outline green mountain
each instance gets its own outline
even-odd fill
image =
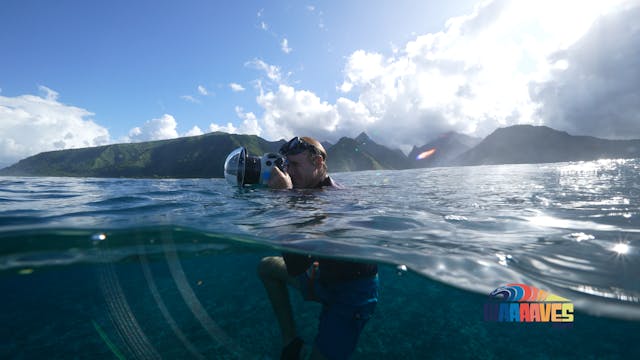
[[[334,145],[327,144],[329,172],[394,169],[439,166],[554,162],[589,160],[604,158],[640,158],[640,140],[608,140],[585,136],[575,136],[543,126],[517,125],[497,130],[471,149],[478,139],[454,133],[448,133],[421,147],[414,147],[408,159],[400,150],[392,150],[376,143],[363,133],[354,139],[343,137]],[[231,134],[216,132],[199,136],[138,143],[118,144],[98,147],[45,152],[26,158],[11,166],[0,170],[0,175],[19,176],[66,176],[89,177],[202,178],[223,177],[224,162],[228,154],[236,148],[242,146],[246,147],[250,155],[260,156],[267,152],[276,152],[285,141],[270,142],[256,136]],[[421,162],[414,160],[419,153],[436,148],[435,153]]]
[[[328,149],[333,146],[333,144],[327,141],[321,141],[321,145],[323,146],[325,150],[329,150]]]
[[[31,176],[66,176],[89,177],[125,177],[198,178],[222,177],[225,158],[231,151],[240,146],[246,147],[250,155],[261,155],[267,152],[276,152],[284,142],[269,142],[257,136],[228,134],[219,132],[198,136],[147,142],[109,145],[97,147],[44,152],[22,160],[11,166],[0,170],[0,175]]]
[[[330,172],[360,171],[365,170],[381,170],[386,168],[371,154],[364,149],[359,142],[351,138],[343,137],[337,143],[327,150],[327,165]]]
[[[359,151],[369,154],[374,159],[385,169],[395,169],[393,170],[405,169],[409,167],[409,162],[407,156],[398,149],[392,150],[382,145],[376,143],[365,133],[363,132],[354,139],[358,145]]]
[[[476,146],[455,159],[454,165],[514,164],[559,162],[574,161],[585,161],[609,158],[640,158],[640,140],[609,140],[586,136],[572,136],[565,132],[555,130],[545,126],[517,125],[496,130]]]

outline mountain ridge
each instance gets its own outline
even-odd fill
[[[325,141],[328,156],[327,161],[330,172],[372,170],[396,170],[427,167],[535,163],[592,160],[604,158],[640,158],[640,140],[610,140],[587,136],[576,136],[544,126],[516,125],[497,129],[483,140],[452,132],[443,134],[421,146],[414,146],[408,157],[398,149],[391,149],[375,142],[364,131],[355,138],[344,137],[334,144]],[[223,166],[227,155],[237,147],[244,146],[251,155],[258,156],[268,152],[276,152],[286,140],[268,141],[254,135],[241,135],[216,132],[197,136],[136,143],[116,144],[87,148],[50,151],[31,156],[0,170],[0,176],[64,176],[97,177],[168,178],[200,178],[223,177]],[[416,160],[421,153],[425,159]]]
[[[409,162],[412,168],[420,168],[440,166],[447,166],[460,155],[469,150],[482,141],[481,139],[451,131],[440,135],[435,139],[424,145],[419,147],[415,146],[408,155]],[[425,158],[419,158],[420,155],[435,148],[435,150],[432,155]]]
[[[640,157],[640,140],[611,140],[598,138],[590,136],[576,136],[544,126],[522,125],[516,125],[497,129],[473,148],[458,156],[451,165],[463,166],[474,165],[518,164],[533,163],[545,163],[575,161],[586,161],[604,158],[633,158]]]

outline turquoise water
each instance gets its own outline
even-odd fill
[[[334,174],[347,189],[317,192],[275,191],[260,188],[234,189],[221,180],[151,180],[0,177],[0,348],[0,358],[235,358],[278,359],[280,333],[255,269],[260,258],[285,249],[380,263],[381,295],[376,314],[366,327],[354,358],[499,358],[517,356],[540,358],[640,358],[640,160],[452,168]],[[549,324],[493,323],[483,321],[483,306],[492,290],[513,281],[535,286],[571,300],[576,306],[575,322],[569,328]],[[301,335],[311,343],[317,326],[318,304],[302,302],[297,294],[291,294]]]

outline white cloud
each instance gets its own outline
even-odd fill
[[[215,123],[211,123],[209,126],[209,130],[212,132],[219,131],[232,134],[245,134],[262,136],[262,130],[255,115],[251,112],[245,113],[242,107],[236,106],[235,109],[236,115],[243,121],[238,127],[234,126],[230,121],[225,125],[219,125]]]
[[[179,97],[187,102],[196,103],[200,103],[200,101],[194,97],[190,95],[183,95]]]
[[[240,92],[245,91],[245,89],[242,85],[235,83],[230,83],[229,85],[232,91],[235,92]]]
[[[241,107],[237,106],[235,108],[236,115],[243,121],[237,128],[230,122],[223,126],[213,123],[210,124],[209,129],[212,132],[219,131],[228,133],[233,134],[243,134],[256,135],[261,136],[262,130],[258,123],[258,119],[256,117],[252,112],[246,113],[244,111]]]
[[[59,96],[58,92],[55,91],[45,86],[39,85],[38,88],[47,100],[55,101],[57,100]]]
[[[0,161],[0,166],[8,165],[26,157],[45,151],[104,145],[110,143],[110,136],[107,129],[95,123],[91,118],[94,114],[82,108],[67,105],[58,101],[58,93],[44,86],[38,88],[44,96],[24,95],[13,97],[0,96]]]
[[[175,138],[179,136],[176,130],[177,123],[174,117],[168,114],[164,114],[162,117],[146,121],[141,127],[136,127],[130,130],[128,137],[126,140],[135,142],[170,139]]]
[[[238,117],[243,120],[243,121],[238,130],[238,132],[243,134],[258,135],[262,135],[262,129],[258,122],[258,120],[254,113],[252,112],[245,113],[243,109],[237,106],[235,110]]]
[[[263,21],[261,21],[260,26],[262,30],[267,31],[269,30],[269,27],[267,23]]]
[[[355,102],[349,99],[343,98],[338,98],[335,107],[339,117],[339,121],[335,132],[338,136],[334,135],[334,140],[341,136],[355,136],[365,129],[369,129],[375,123],[376,119],[370,112],[368,108],[361,102]]]
[[[210,92],[209,91],[206,87],[202,85],[198,85],[196,89],[198,94],[194,96],[195,95],[183,95],[179,97],[187,102],[199,104],[201,103],[201,97],[208,96],[213,96],[214,94]]]
[[[251,67],[260,70],[264,71],[268,78],[272,81],[278,83],[282,81],[281,69],[277,66],[268,64],[262,60],[258,59],[255,59],[246,63],[245,66]]]
[[[512,122],[533,122],[534,107],[529,98],[527,87],[528,78],[518,70],[519,62],[528,56],[527,49],[519,44],[521,34],[515,34],[509,25],[507,30],[501,20],[508,17],[504,12],[517,10],[502,0],[478,7],[472,15],[449,20],[446,31],[418,36],[390,56],[379,53],[357,50],[349,57],[344,71],[345,80],[340,87],[341,91],[357,95],[357,103],[367,109],[371,117],[365,130],[375,138],[394,146],[401,146],[406,150],[415,144],[422,144],[442,132],[453,130],[484,135],[498,126]]]
[[[228,122],[227,125],[223,126],[218,125],[214,123],[209,124],[209,131],[214,132],[218,131],[233,134],[238,133],[238,131],[236,127],[230,122]]]
[[[264,111],[258,120],[266,137],[272,140],[295,135],[306,134],[329,140],[355,135],[363,130],[382,143],[408,151],[412,145],[421,145],[443,132],[452,130],[479,136],[486,135],[497,127],[521,123],[553,123],[536,102],[548,99],[541,94],[532,100],[529,90],[531,84],[542,84],[556,77],[561,85],[565,79],[557,77],[559,71],[570,72],[576,65],[575,54],[550,56],[568,48],[586,34],[588,43],[597,37],[596,31],[585,33],[599,16],[614,14],[617,1],[562,1],[544,0],[533,3],[497,0],[479,5],[471,14],[450,19],[442,31],[420,35],[388,54],[361,50],[354,51],[348,58],[344,70],[344,80],[338,89],[353,99],[340,98],[333,104],[327,103],[312,92],[298,89],[283,84],[280,68],[255,59],[250,65],[266,72],[268,77],[279,86],[277,90],[265,91],[260,82],[257,103]],[[627,86],[637,89],[615,103],[640,113],[632,104],[638,104],[637,76],[625,77],[625,72],[638,68],[638,57],[631,54],[638,46],[637,26],[628,14],[616,31],[606,33],[621,41],[614,47],[625,61],[611,61],[606,50],[600,53],[597,64],[610,64]],[[583,102],[593,101],[592,95],[599,93],[596,82]],[[607,91],[611,95],[624,87],[618,82]],[[566,94],[578,93],[577,81],[575,89],[567,87]],[[593,54],[581,57],[583,64],[594,58]],[[555,111],[552,103],[547,101],[547,112]],[[628,122],[637,120],[626,111]],[[586,68],[578,75],[589,76]]]
[[[341,92],[346,93],[350,92],[353,88],[353,84],[347,81],[344,81],[342,85],[337,89],[341,91]]]
[[[265,136],[270,139],[287,138],[304,133],[322,139],[333,138],[339,119],[338,114],[335,107],[323,101],[312,92],[301,90],[297,91],[292,87],[280,83],[277,92],[270,91],[259,95],[257,102],[265,110],[260,122],[263,127]]]
[[[289,48],[288,39],[286,38],[284,38],[281,43],[281,49],[284,53],[288,54],[292,52],[292,48],[290,46]]]
[[[372,53],[368,53],[363,50],[356,50],[349,58],[345,67],[346,83],[350,84],[350,89],[354,85],[364,85],[373,80],[381,76],[385,71],[384,58],[382,54]]]
[[[204,134],[202,130],[197,126],[194,126],[193,128],[186,133],[185,134],[184,136],[197,136],[202,135]]]

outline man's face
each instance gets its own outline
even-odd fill
[[[319,175],[319,167],[311,160],[317,158],[311,158],[308,151],[305,151],[299,154],[286,156],[289,164],[287,171],[291,178],[293,187],[296,188],[309,188],[315,186],[320,182]]]

